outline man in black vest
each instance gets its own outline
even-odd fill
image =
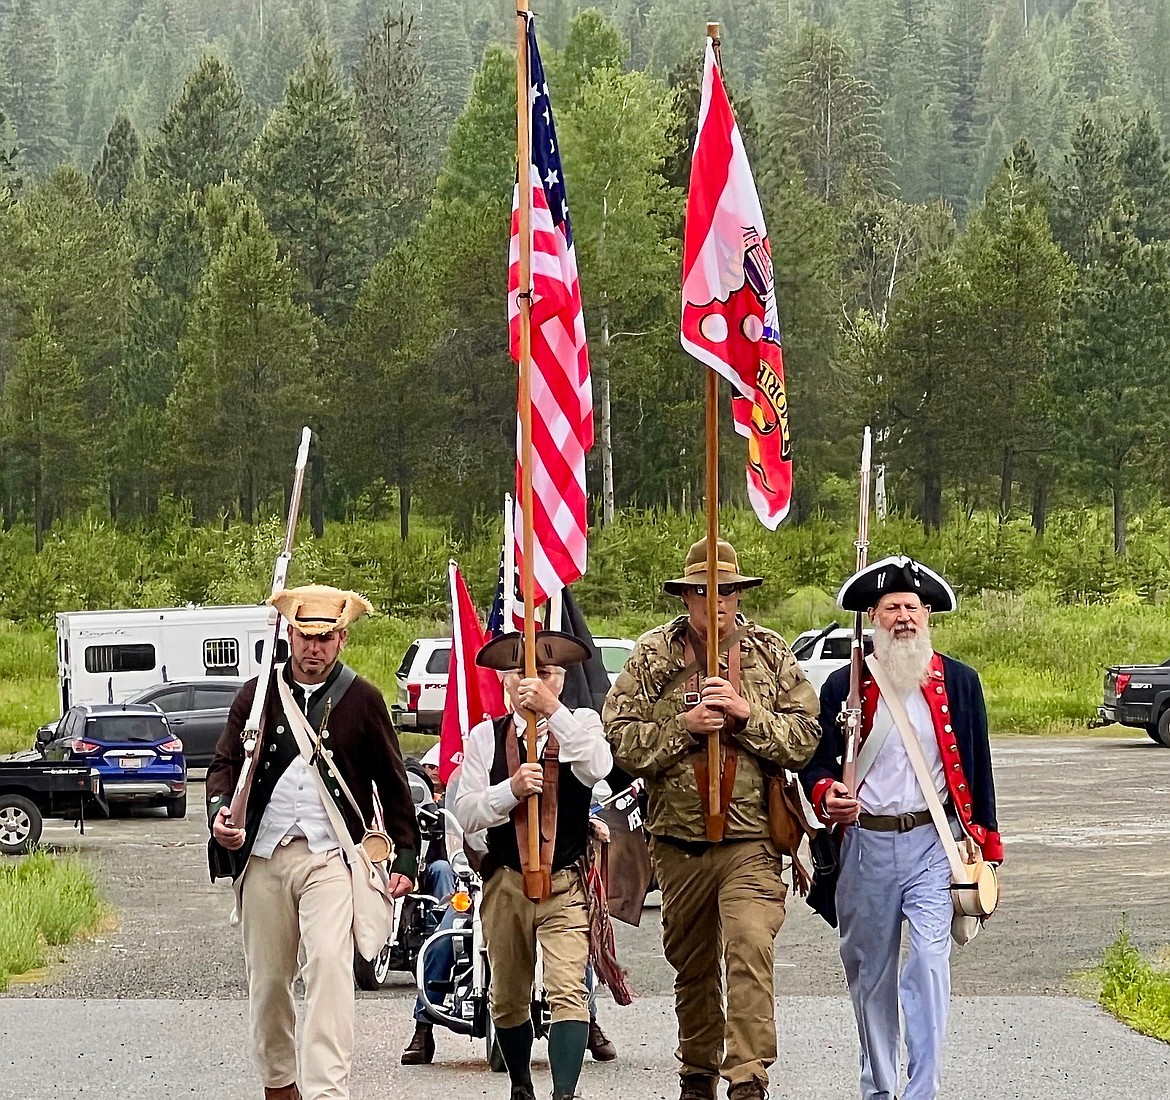
[[[612,759],[597,713],[587,708],[569,711],[560,701],[565,665],[588,659],[588,648],[571,636],[543,630],[537,636],[537,677],[523,678],[522,636],[506,634],[485,645],[476,662],[501,672],[508,697],[517,712],[528,711],[537,716],[537,749],[542,763],[525,763],[525,723],[519,714],[477,724],[467,737],[460,781],[452,810],[466,833],[487,829],[488,852],[483,869],[482,917],[491,971],[491,1014],[511,1081],[511,1100],[535,1100],[530,1065],[533,1031],[530,1013],[537,941],[543,954],[545,988],[551,1008],[549,1055],[554,1100],[574,1097],[588,1036],[589,1016],[584,975],[589,953],[588,908],[578,863],[586,852],[592,787],[611,771]],[[528,817],[517,813],[531,795],[539,796],[541,831],[548,838],[540,861],[551,874],[551,889],[543,900],[533,901],[525,894],[522,860]]]
[[[230,875],[234,882],[246,962],[252,1047],[268,1100],[340,1100],[348,1098],[354,1031],[352,884],[339,837],[328,814],[315,766],[355,843],[373,816],[375,789],[384,814],[384,828],[397,849],[389,884],[396,897],[411,891],[419,845],[412,800],[395,731],[380,692],[339,660],[350,622],[373,609],[363,597],[326,586],[305,586],[281,591],[270,600],[287,620],[290,659],[269,684],[244,821],[231,821],[229,808],[244,762],[243,731],[255,697],[257,678],[246,683],[235,699],[206,778],[212,878]],[[309,762],[301,753],[281,703],[275,677],[282,676],[323,747]],[[304,976],[305,996],[299,1060],[296,1046],[293,984],[299,969]],[[360,819],[321,760],[327,750],[363,814]],[[306,959],[303,969],[297,959],[302,948]]]

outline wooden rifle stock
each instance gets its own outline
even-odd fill
[[[254,776],[255,764],[265,733],[263,718],[280,630],[280,615],[275,607],[270,607],[269,620],[270,635],[261,655],[261,665],[254,697],[249,715],[241,734],[244,750],[244,760],[229,809],[228,824],[241,829],[246,821],[246,809]],[[284,544],[274,566],[270,598],[285,588],[293,549],[312,431],[306,426],[303,430],[296,460],[294,480],[286,524]]]
[[[854,619],[853,636],[851,646],[849,692],[838,719],[842,725],[845,743],[843,761],[842,781],[851,798],[856,797],[856,759],[860,744],[862,728],[862,700],[861,685],[864,663],[864,613],[857,612]],[[856,572],[865,569],[868,557],[871,462],[871,434],[868,425],[864,430],[860,470],[860,493],[856,564]]]

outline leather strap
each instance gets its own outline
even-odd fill
[[[895,726],[892,722],[879,729],[874,729],[872,723],[870,731],[863,742],[855,762],[855,790],[859,791],[866,775],[873,765],[877,756]]]
[[[659,695],[659,699],[665,698],[680,686],[700,672],[703,667],[694,656],[694,647],[687,651],[686,640],[691,633],[688,626],[684,636],[684,667],[677,672],[667,683]],[[720,642],[719,649],[720,654],[726,653],[734,643],[738,642],[746,636],[748,628],[746,623],[741,623],[731,634]]]
[[[720,735],[722,750],[722,758],[720,778],[720,805],[725,816],[734,788],[738,757],[738,746],[726,731],[734,720],[728,718]],[[705,819],[710,816],[709,795],[709,776],[706,749],[692,753],[692,766]],[[741,662],[742,648],[740,644],[729,645],[744,633],[746,629],[737,631],[727,639],[727,679],[738,694],[741,681]],[[697,692],[701,686],[700,665],[694,657],[694,645],[689,628],[684,637],[684,659],[687,669],[694,669],[689,678],[692,685],[690,689]]]
[[[559,780],[559,743],[550,729],[546,729],[546,740],[541,759],[544,776],[543,793],[538,796],[540,839],[540,870],[551,877],[557,827]],[[518,847],[522,860],[527,851],[529,822],[528,798],[520,800],[513,813]],[[505,749],[509,776],[515,775],[521,764],[514,718],[505,736]]]
[[[871,672],[899,730],[902,740],[948,859],[954,881],[967,884],[969,878],[943,806],[935,789],[929,769],[901,698],[891,685],[884,670],[874,656],[870,655],[866,660]]]

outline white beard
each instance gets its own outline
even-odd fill
[[[926,682],[933,653],[933,649],[928,626],[924,626],[913,634],[896,638],[893,633],[880,627],[876,628],[874,638],[874,649],[875,655],[895,688],[903,695],[908,695]]]

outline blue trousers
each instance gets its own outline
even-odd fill
[[[841,938],[840,951],[854,1008],[860,1041],[861,1100],[896,1100],[902,1035],[899,1013],[904,1019],[908,1082],[901,1100],[935,1100],[941,1085],[941,1064],[950,998],[950,925],[953,910],[949,892],[950,868],[934,826],[927,824],[902,834],[849,828],[845,833],[836,898]],[[899,959],[904,921],[909,927],[909,953],[899,977]]]
[[[440,1004],[445,996],[432,989],[433,983],[450,982],[454,966],[454,946],[451,937],[438,942],[428,953],[424,965],[424,984],[431,1003]],[[449,898],[458,886],[458,881],[448,861],[437,861],[427,865],[420,877],[420,892],[432,895],[442,901]],[[443,917],[427,929],[428,935],[437,930],[445,930],[452,927],[458,914],[448,905],[443,909],[434,911],[435,916],[441,912]],[[416,1021],[426,1021],[421,994],[416,1000],[413,1016]]]

